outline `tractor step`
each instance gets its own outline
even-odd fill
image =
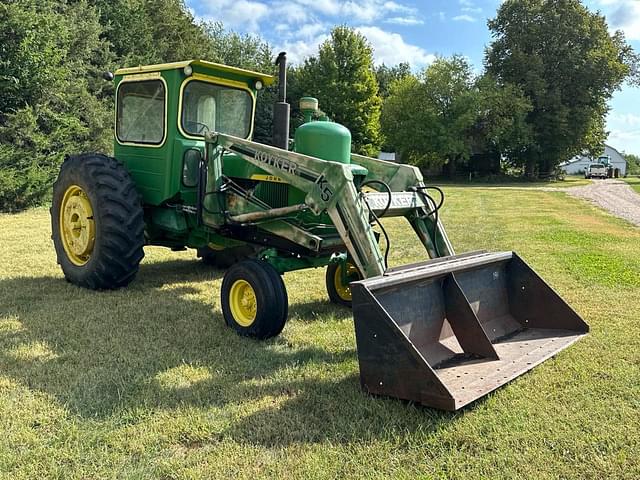
[[[456,410],[476,400],[534,367],[570,345],[588,332],[588,325],[528,265],[513,252],[490,253],[478,252],[440,258],[391,270],[384,275],[352,283],[351,287],[361,381],[363,388],[373,394],[396,397],[447,410]]]

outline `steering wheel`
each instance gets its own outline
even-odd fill
[[[188,128],[189,133],[197,134],[201,134],[205,133],[209,131],[209,127],[205,123],[194,121],[186,121],[187,126],[192,124],[195,128],[196,126],[196,132],[192,131],[192,128]]]

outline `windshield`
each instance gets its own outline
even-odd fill
[[[214,84],[201,81],[191,81],[184,87],[182,107],[182,127],[185,132],[191,135],[203,135],[207,132],[219,132],[243,138],[248,138],[251,128],[253,99],[248,91]]]

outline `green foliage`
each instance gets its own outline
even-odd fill
[[[306,95],[317,97],[321,108],[331,119],[348,127],[352,134],[352,145],[355,152],[366,155],[374,155],[378,153],[381,141],[379,118],[381,105],[373,62],[372,48],[365,37],[349,27],[339,26],[332,30],[331,37],[321,45],[317,56],[311,57],[305,61],[299,72],[299,91]]]
[[[345,26],[336,27],[316,54],[298,67],[289,67],[288,99],[292,108],[292,130],[302,122],[297,101],[304,95],[317,96],[322,109],[333,119],[352,131],[354,151],[374,156],[383,144],[386,150],[396,150],[408,161],[435,168],[448,164],[451,171],[475,153],[498,152],[514,166],[530,173],[551,171],[557,163],[585,150],[596,156],[602,149],[608,100],[624,80],[640,84],[640,60],[619,32],[610,36],[603,16],[589,12],[578,0],[506,0],[490,25],[495,38],[486,55],[487,73],[475,79],[464,59],[438,60],[422,74],[414,77],[408,64],[374,67],[371,47],[364,36]],[[11,0],[0,3],[0,211],[14,211],[43,202],[65,155],[87,151],[112,151],[113,84],[100,78],[103,71],[122,67],[199,58],[275,74],[272,47],[258,36],[228,32],[219,22],[196,22],[183,0]],[[277,89],[272,86],[259,93],[253,139],[269,144]],[[381,103],[385,102],[381,120]]]
[[[199,58],[272,73],[272,53],[269,45],[257,37],[226,32],[220,23],[197,24],[182,0],[98,0],[94,1],[14,0],[0,4],[0,211],[15,211],[40,203],[48,197],[51,186],[65,155],[90,151],[100,151],[108,153],[112,150],[113,84],[102,79],[102,72],[121,67]],[[269,138],[274,96],[273,90],[259,96],[256,117],[256,140]]]
[[[525,164],[527,173],[552,171],[560,162],[585,151],[597,154],[606,140],[605,119],[608,108],[607,102],[613,94],[637,68],[637,58],[620,31],[610,36],[605,18],[600,13],[592,13],[578,0],[507,0],[501,6],[495,19],[488,22],[495,39],[487,51],[486,64],[488,72],[496,77],[501,84],[519,86],[533,106],[526,119],[531,129],[531,142],[518,160]]]
[[[469,64],[462,56],[455,56],[449,59],[439,58],[418,77],[408,75],[392,84],[390,94],[384,106],[381,120],[383,132],[389,143],[395,146],[403,160],[421,166],[438,167],[448,163],[452,173],[458,160],[468,159],[471,155],[473,142],[472,129],[476,123],[479,97],[474,85],[474,78]]]
[[[624,154],[624,158],[626,159],[627,163],[627,175],[640,175],[640,156],[632,154]]]
[[[391,85],[396,81],[405,78],[411,74],[411,68],[409,63],[404,62],[390,67],[383,64],[375,68],[376,79],[378,83],[379,95],[384,100],[389,96]]]
[[[110,148],[109,133],[111,119],[107,102],[102,98],[101,86],[90,80],[95,76],[96,64],[101,63],[108,57],[106,46],[100,36],[102,30],[94,8],[84,1],[69,4],[51,1],[19,0],[0,6],[0,36],[3,46],[0,52],[0,143],[0,210],[17,210],[40,202],[46,195],[65,154],[80,150],[105,150]]]
[[[476,123],[474,129],[474,152],[491,151],[497,152],[513,163],[524,154],[531,140],[531,129],[527,121],[527,115],[532,110],[532,106],[519,87],[511,84],[502,85],[497,82],[495,78],[487,73],[476,80],[476,90],[478,94],[478,107]]]

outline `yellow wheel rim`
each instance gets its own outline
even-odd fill
[[[95,224],[91,202],[82,188],[76,185],[72,185],[67,188],[64,194],[60,208],[59,219],[59,227],[62,244],[67,256],[72,263],[78,266],[83,266],[88,262],[93,251],[95,243]]]
[[[257,310],[257,301],[255,292],[252,286],[246,280],[236,280],[231,287],[229,295],[231,312],[236,322],[243,327],[249,327],[255,321]]]
[[[346,276],[348,280],[346,284],[342,281],[343,272],[342,274],[343,265],[339,264],[335,271],[334,276],[334,286],[337,293],[342,300],[347,301],[352,301],[352,296],[349,284],[350,281],[356,281],[359,277],[358,271],[356,267],[350,263],[347,263],[347,267]]]

